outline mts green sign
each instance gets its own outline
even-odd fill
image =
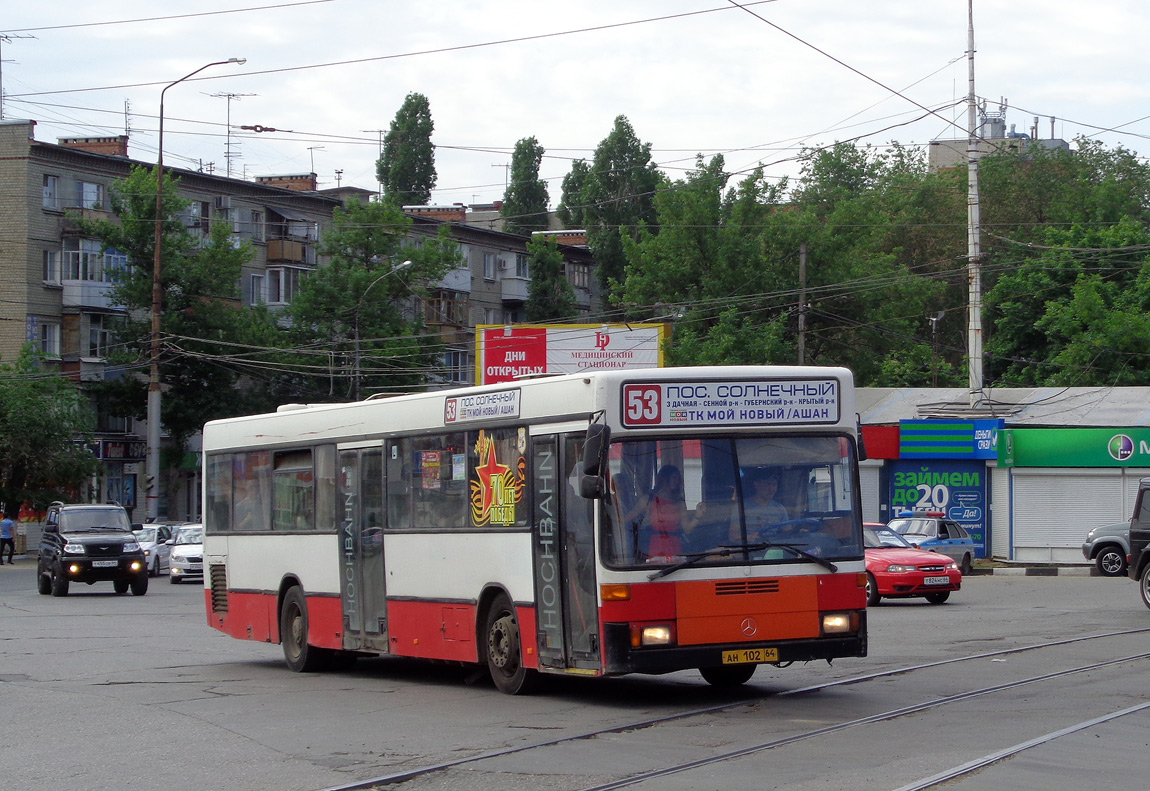
[[[1033,429],[1018,428],[1002,430],[998,444],[999,466],[1057,467],[1150,467],[1150,428],[1124,429],[1102,428]]]

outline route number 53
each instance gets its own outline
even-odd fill
[[[626,385],[624,389],[624,395],[625,423],[629,425],[646,425],[659,424],[661,420],[661,388],[657,385]]]

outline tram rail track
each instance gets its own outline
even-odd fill
[[[745,757],[752,754],[843,731],[863,725],[905,717],[961,701],[1112,666],[1150,658],[1150,651],[1092,663],[945,696],[806,731],[647,772],[639,772],[604,784],[587,787],[581,791],[609,791]],[[764,697],[701,707],[578,733],[485,752],[471,756],[399,771],[342,785],[328,787],[322,791],[360,791],[396,785],[430,775],[501,758],[609,735],[639,731],[696,717],[744,708],[761,703]],[[966,655],[874,672],[783,691],[775,694],[771,698],[810,694],[832,688],[902,675],[962,662],[982,660],[1085,642],[1150,632],[1150,627],[1080,636]],[[1114,714],[1120,717],[1150,706],[1146,705]],[[955,776],[975,770],[978,766],[971,766]],[[1034,746],[1024,742],[1019,751]],[[947,781],[940,779],[932,782],[938,784]]]

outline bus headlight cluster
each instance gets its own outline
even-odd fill
[[[631,629],[631,644],[634,648],[654,646],[670,646],[675,644],[675,632],[672,624],[632,624]]]
[[[859,627],[859,621],[857,612],[840,612],[836,613],[823,613],[821,621],[823,635],[844,634],[849,634],[857,632]]]

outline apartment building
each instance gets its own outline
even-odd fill
[[[131,264],[123,254],[102,250],[99,241],[81,235],[74,218],[111,218],[109,189],[140,163],[128,157],[128,137],[70,138],[51,143],[34,140],[35,120],[0,120],[0,280],[5,287],[0,303],[0,358],[11,361],[28,341],[80,385],[124,374],[106,365],[111,319],[124,311],[109,299],[116,278]],[[191,202],[182,217],[192,234],[206,234],[211,223],[228,222],[237,241],[251,241],[255,254],[243,270],[240,286],[242,305],[287,306],[307,273],[324,263],[317,250],[336,208],[349,199],[367,200],[372,192],[352,187],[318,190],[315,173],[265,176],[249,181],[178,168],[164,168],[180,179],[180,196]],[[434,387],[472,383],[475,325],[523,321],[530,277],[525,238],[468,223],[466,207],[446,207],[410,207],[413,243],[435,235],[445,223],[459,247],[463,264],[445,276],[426,301],[411,306],[441,338],[446,349],[440,369],[430,372]],[[146,425],[100,413],[94,449],[104,468],[89,496],[98,500],[114,499],[129,506],[137,518],[142,515]],[[200,513],[198,466],[192,446],[181,471],[162,477],[160,513],[172,519],[196,519]],[[560,239],[567,273],[585,315],[598,310],[600,301],[592,257],[577,233]]]

